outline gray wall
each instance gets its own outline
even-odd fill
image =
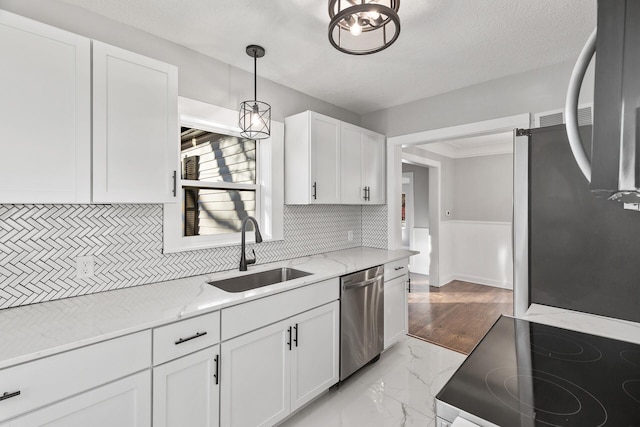
[[[572,61],[498,79],[413,102],[363,115],[361,125],[372,130],[385,134],[389,137],[503,117],[524,113],[534,113],[563,108],[569,79],[574,62]],[[580,103],[593,102],[593,67],[589,68],[582,92]]]
[[[446,211],[454,212],[454,196],[455,166],[454,159],[433,153],[414,147],[406,147],[402,149],[403,153],[407,153],[437,161],[440,163],[441,175],[441,221],[454,220],[453,216],[446,217]]]
[[[429,169],[426,167],[404,163],[403,162],[402,169],[403,172],[413,172],[414,186],[414,227],[421,228],[429,228]]]
[[[453,199],[454,209],[451,217],[456,220],[481,221],[512,222],[513,166],[512,154],[495,155],[464,158],[455,159],[455,170]]]
[[[179,95],[235,110],[243,100],[253,98],[253,74],[161,38],[98,15],[84,9],[55,0],[0,0],[0,8],[94,39],[175,65],[179,68]],[[283,121],[285,117],[302,111],[311,110],[358,125],[360,124],[360,116],[352,112],[265,79],[258,78],[258,87],[260,98],[272,106],[272,120]]]

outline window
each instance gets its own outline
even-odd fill
[[[240,137],[236,125],[238,112],[180,97],[181,127],[180,140],[176,142],[180,147],[180,170],[178,184],[180,196],[178,203],[164,205],[164,251],[169,252],[239,244],[242,219],[253,215],[258,221],[265,240],[282,239],[283,161],[283,127],[281,123],[272,122],[272,137],[266,140],[256,141]],[[248,233],[246,237],[250,242],[254,233]]]
[[[260,211],[258,207],[260,188],[256,183],[256,142],[252,140],[197,128],[182,126],[181,131],[181,182],[183,194],[183,236],[213,235],[240,232],[242,220],[248,216],[256,216],[256,211]]]

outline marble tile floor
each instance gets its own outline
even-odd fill
[[[306,427],[408,427],[416,426],[435,427],[435,396],[441,388],[465,359],[465,355],[411,337],[407,337],[382,354],[379,361],[362,369],[349,378],[338,388],[333,388],[282,423],[281,427],[301,426]]]

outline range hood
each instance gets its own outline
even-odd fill
[[[598,197],[604,197],[617,201],[636,204],[640,203],[640,92],[640,0],[598,0],[598,13],[597,28],[587,42],[577,62],[572,74],[566,101],[567,132],[572,151],[583,174],[590,183],[591,190]],[[584,74],[595,51],[598,52],[595,65],[594,114],[591,156],[587,155],[578,135],[577,111],[578,97]]]

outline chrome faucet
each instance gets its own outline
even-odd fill
[[[248,222],[252,222],[254,226],[255,234],[255,243],[262,243],[262,238],[258,224],[255,218],[251,216],[248,216],[243,219],[241,227],[241,254],[239,270],[242,271],[247,271],[247,266],[256,262],[256,257],[255,252],[252,248],[253,258],[247,259],[245,251],[245,239],[246,227]]]

